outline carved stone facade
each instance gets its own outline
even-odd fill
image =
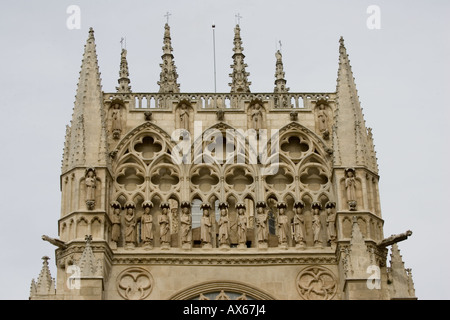
[[[58,246],[55,254],[57,267],[56,288],[48,270],[47,257],[38,282],[33,280],[30,299],[373,299],[414,298],[411,271],[405,268],[395,244],[392,265],[388,270],[386,247],[406,237],[384,240],[378,185],[378,172],[371,130],[366,129],[345,47],[341,38],[337,87],[335,92],[311,93],[291,93],[287,87],[281,53],[276,53],[275,88],[273,93],[251,93],[244,58],[239,25],[235,29],[230,93],[184,93],[179,91],[169,26],[165,24],[159,93],[135,93],[131,91],[126,50],[122,51],[117,92],[102,92],[93,29],[89,33],[85,49],[71,125],[67,127],[61,175],[62,206],[58,227],[59,239],[42,238]],[[81,289],[67,284],[79,279]],[[374,279],[370,270],[378,272],[373,283],[367,281]],[[71,272],[77,267],[81,268],[81,274]]]

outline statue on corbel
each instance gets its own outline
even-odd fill
[[[335,202],[328,201],[325,205],[325,207],[327,215],[326,224],[327,222],[327,233],[328,241],[333,249],[334,246],[335,248],[337,238],[336,233],[336,214],[335,210],[336,204]]]
[[[136,243],[136,222],[135,209],[136,207],[134,202],[132,201],[127,201],[124,206],[126,211],[124,219],[124,232],[125,248],[127,249],[131,249],[135,247]]]
[[[322,135],[323,139],[328,140],[330,139],[330,131],[329,126],[330,126],[328,113],[327,111],[328,107],[328,103],[325,101],[319,101],[318,100],[316,109],[318,132]]]
[[[225,249],[230,248],[229,240],[230,230],[230,222],[228,214],[228,203],[224,202],[220,202],[222,203],[219,203],[220,214],[219,223],[218,221],[219,229],[219,237],[218,239],[219,243],[219,247]]]
[[[183,249],[188,249],[188,250],[192,248],[192,234],[191,230],[192,226],[192,218],[190,212],[191,203],[187,201],[183,201],[180,206],[181,207],[180,224],[180,229],[181,245]]]
[[[89,210],[93,210],[95,207],[95,202],[96,180],[96,173],[95,168],[91,167],[86,169],[84,183],[85,181],[86,195],[85,199],[86,201],[86,205]]]
[[[160,217],[159,215],[158,221],[160,228],[160,237],[161,249],[169,249],[170,247],[171,236],[170,229],[170,221],[168,213],[169,213],[170,204],[165,202],[160,204],[161,212]]]
[[[287,249],[288,247],[289,222],[288,218],[286,214],[286,208],[287,206],[285,202],[278,202],[277,205],[278,213],[277,222],[278,246],[283,249]]]
[[[209,203],[202,203],[201,207],[199,208],[203,211],[203,215],[201,219],[201,236],[202,248],[208,249],[212,248],[212,242],[211,244],[212,236],[211,238],[212,223],[209,211],[210,211],[211,207]]]
[[[111,126],[111,130],[113,137],[113,139],[119,139],[121,135],[122,131],[122,102],[120,101],[114,101],[112,102],[111,113],[111,122],[112,120]]]
[[[302,201],[296,201],[294,204],[294,213],[295,211],[293,222],[293,239],[294,237],[295,247],[298,249],[303,249],[306,247],[305,234],[306,231],[305,226],[305,220],[303,212],[303,207],[304,209],[305,205]]]
[[[345,171],[345,182],[346,194],[347,202],[350,211],[356,211],[357,202],[356,197],[356,188],[355,169],[353,168],[346,168]]]
[[[244,203],[237,203],[236,206],[238,216],[237,219],[237,225],[238,245],[238,249],[242,249],[247,248],[246,244],[247,240],[247,218],[245,212],[246,211],[246,207]]]
[[[313,202],[312,205],[313,216],[312,219],[312,227],[313,235],[314,247],[322,247],[322,241],[320,236],[321,234],[321,229],[322,227],[320,217],[320,210],[322,209],[322,205],[318,202]]]
[[[113,201],[110,205],[111,206],[113,211],[110,217],[111,223],[112,223],[111,234],[111,248],[113,249],[117,249],[121,234],[121,215],[120,217],[122,206],[121,208],[121,204],[117,201]]]
[[[267,204],[263,201],[258,201],[256,204],[256,215],[255,219],[257,231],[257,236],[258,248],[264,249],[268,247],[268,237],[269,233],[268,228],[268,214],[265,210]]]
[[[154,236],[153,231],[153,217],[150,212],[153,207],[153,203],[150,201],[144,201],[142,205],[144,211],[141,217],[141,241],[143,242],[143,246],[147,249],[151,249],[153,246],[153,240]]]

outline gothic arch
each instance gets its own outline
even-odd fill
[[[281,141],[288,135],[299,135],[304,137],[311,141],[313,144],[312,146],[316,148],[309,148],[313,153],[315,149],[323,158],[329,157],[329,152],[330,148],[326,145],[322,138],[312,131],[306,127],[297,122],[291,122],[279,129],[278,133]]]
[[[245,283],[233,281],[210,281],[191,286],[183,289],[171,296],[168,300],[190,300],[198,298],[202,294],[212,293],[215,292],[220,293],[221,291],[228,292],[233,292],[238,293],[245,294],[246,297],[257,300],[275,300],[275,298],[270,294],[254,286]]]

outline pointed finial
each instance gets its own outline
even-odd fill
[[[94,31],[92,27],[90,27],[89,30],[89,38],[94,38]]]
[[[339,41],[340,45],[340,46],[344,46],[344,40],[343,36],[341,36]]]

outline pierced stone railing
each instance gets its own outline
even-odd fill
[[[104,93],[104,100],[111,100],[117,99],[124,100],[128,100],[130,104],[130,110],[157,109],[170,109],[173,104],[181,101],[185,101],[196,106],[197,110],[222,108],[229,109],[243,109],[245,104],[256,100],[268,104],[269,109],[301,109],[308,110],[311,108],[312,102],[320,100],[331,101],[335,101],[336,93],[285,93],[281,94],[271,93],[244,93],[240,94],[224,93]]]

